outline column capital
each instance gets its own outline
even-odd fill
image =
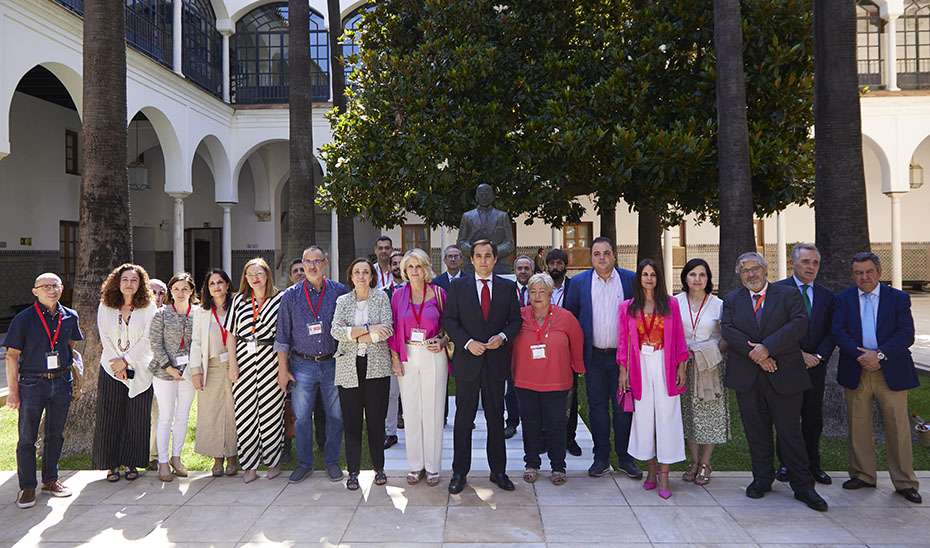
[[[235,33],[235,25],[231,19],[227,18],[223,19],[216,19],[216,29],[220,34],[228,37]]]
[[[885,195],[892,199],[896,199],[909,192],[909,188],[908,190],[897,190],[886,192],[884,192]]]
[[[188,197],[193,193],[185,191],[181,191],[179,192],[168,192],[168,195],[175,199],[177,201],[182,201]]]
[[[227,209],[237,205],[237,202],[219,201],[215,203],[221,207],[222,208]]]

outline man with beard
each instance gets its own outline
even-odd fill
[[[404,428],[398,379],[396,375],[391,375],[388,409],[385,421],[385,434],[384,449],[387,449],[398,443],[397,430]],[[389,259],[391,278],[383,287],[391,299],[395,290],[406,285],[402,278],[400,265],[403,258],[403,253],[399,251],[393,251],[390,255]]]
[[[375,265],[375,270],[374,274],[377,283],[376,287],[379,288],[391,287],[392,276],[391,257],[394,252],[392,241],[390,237],[383,235],[376,240],[374,251],[377,259]]]

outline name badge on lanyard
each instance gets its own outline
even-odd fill
[[[59,368],[59,355],[57,351],[51,351],[46,352],[47,370],[55,370]]]
[[[421,342],[425,341],[425,335],[426,331],[422,329],[417,328],[413,328],[411,331],[411,339],[410,337],[411,342]]]
[[[313,336],[320,335],[323,333],[322,324],[319,322],[307,324],[308,335]]]
[[[246,342],[246,353],[250,355],[256,353],[257,351],[257,341],[254,339],[252,339]]]
[[[535,345],[531,345],[530,348],[532,352],[532,359],[546,359],[546,344],[537,344]]]
[[[648,356],[654,354],[655,350],[654,346],[650,345],[642,345],[641,349],[641,353]]]
[[[219,355],[219,360],[221,364],[230,362],[229,361],[229,354],[228,352],[224,352]]]
[[[189,356],[187,355],[180,355],[175,358],[177,366],[181,367],[189,364]]]

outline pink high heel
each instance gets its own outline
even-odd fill
[[[660,489],[659,491],[658,489],[658,494],[661,498],[666,499],[666,500],[672,496],[672,494],[671,490],[664,490]],[[657,474],[658,475],[664,474],[668,480],[668,472],[662,472],[661,470],[657,472]]]
[[[648,481],[644,481],[643,486],[644,490],[648,490],[647,491],[655,489],[657,486],[657,482],[646,480]],[[656,466],[656,461],[647,461],[647,467],[650,469]],[[648,473],[647,476],[648,478]]]

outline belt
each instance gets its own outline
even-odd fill
[[[63,369],[58,371],[49,373],[33,374],[27,375],[23,375],[23,377],[35,377],[49,379],[54,379],[60,377],[70,370],[68,369]]]
[[[616,355],[617,351],[617,349],[615,348],[611,348],[605,349],[592,346],[592,350],[593,350],[600,353],[612,355]]]
[[[308,355],[292,350],[292,353],[297,356],[304,359],[313,361],[320,362],[326,361],[332,358],[334,354],[330,353],[326,355],[318,356],[314,356]]]
[[[257,346],[273,346],[274,343],[274,339],[268,339],[266,340],[257,340],[255,341]]]
[[[427,346],[429,343],[426,341],[405,341],[406,346],[407,345],[416,346]]]

